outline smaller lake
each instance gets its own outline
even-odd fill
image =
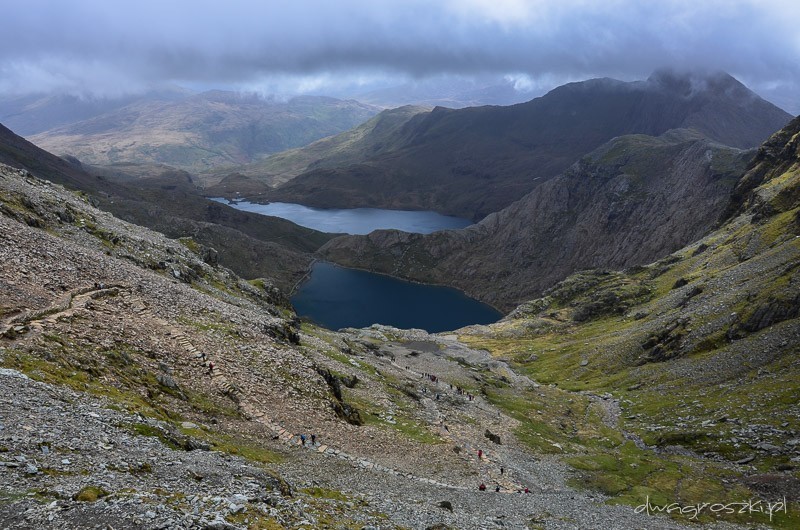
[[[306,317],[320,325],[334,330],[346,327],[363,328],[376,323],[402,328],[420,328],[432,333],[452,330],[474,324],[488,324],[498,321],[503,315],[492,307],[471,298],[453,288],[420,284],[359,270],[345,268],[322,262],[318,262],[313,265],[310,277],[298,290],[291,300],[298,315]]]
[[[433,211],[407,211],[370,208],[340,209],[328,209],[312,208],[298,204],[274,202],[267,204],[259,204],[242,201],[231,203],[225,198],[212,198],[211,200],[223,203],[244,211],[283,218],[302,226],[329,233],[366,234],[378,229],[395,229],[407,232],[425,234],[441,230],[465,228],[473,223],[467,219],[443,215]]]

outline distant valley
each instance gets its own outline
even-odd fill
[[[29,136],[35,144],[54,153],[73,156],[85,163],[106,165],[118,163],[165,164],[181,169],[197,172],[225,165],[238,165],[252,162],[269,154],[310,143],[315,140],[347,130],[365,121],[378,112],[380,108],[352,101],[343,101],[332,98],[307,96],[294,98],[286,102],[264,99],[257,95],[220,91],[210,91],[205,93],[166,97],[153,96],[140,99],[83,120],[64,124]],[[29,113],[31,121],[37,119],[36,108],[22,107],[14,118],[20,124]]]

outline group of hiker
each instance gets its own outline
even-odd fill
[[[458,386],[457,387],[456,385],[455,390],[458,395],[466,395],[469,401],[473,401],[474,399],[474,395],[465,391],[465,390]],[[453,386],[454,385],[450,385],[452,390]]]
[[[474,401],[474,395],[466,391],[459,386],[454,386],[453,384],[449,384],[450,390],[455,392],[459,395],[466,396],[469,401]],[[439,377],[436,375],[424,372],[423,372],[420,377],[429,379],[432,383],[439,384]],[[422,392],[427,395],[427,391],[423,386]],[[440,395],[438,392],[436,395],[436,399],[440,399]],[[410,369],[407,365],[406,370]]]
[[[478,490],[482,491],[486,491],[487,488],[485,483],[482,482],[479,486]],[[517,492],[520,493],[530,493],[530,491],[528,487],[523,488],[525,489],[518,489]],[[499,484],[498,483],[495,487],[495,492],[500,492],[501,488]]]
[[[301,443],[301,445],[305,446],[306,444],[306,440],[308,439],[305,434],[300,434],[299,436]],[[312,446],[316,445],[316,436],[314,433],[310,434],[310,442]]]
[[[423,373],[422,376],[424,378],[428,378],[431,382],[436,383],[438,382],[438,377],[432,374],[427,373]]]

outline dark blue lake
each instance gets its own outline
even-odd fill
[[[500,319],[502,314],[490,306],[468,297],[454,288],[418,284],[391,277],[358,270],[344,268],[318,261],[313,265],[310,277],[298,290],[291,300],[298,315],[307,317],[319,325],[335,330],[345,327],[361,328],[377,323],[402,328],[418,328],[433,332],[447,331],[473,324],[488,324]]]
[[[415,233],[429,233],[441,230],[463,228],[473,223],[469,219],[447,216],[431,211],[407,211],[370,208],[340,209],[326,209],[312,208],[298,204],[273,202],[269,204],[259,204],[242,201],[230,203],[225,198],[214,198],[214,200],[244,211],[283,218],[302,226],[329,233],[366,234],[378,229],[395,229]]]

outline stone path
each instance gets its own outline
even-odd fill
[[[46,326],[55,324],[59,319],[67,319],[75,314],[77,310],[86,308],[91,304],[91,300],[106,296],[114,296],[123,291],[130,292],[130,287],[122,284],[113,284],[106,286],[97,285],[75,289],[65,294],[45,309],[29,311],[9,317],[0,322],[0,337],[13,338],[17,335],[28,333],[40,333]]]
[[[425,407],[432,410],[437,419],[435,425],[440,436],[445,439],[465,449],[462,455],[463,460],[476,464],[481,468],[482,477],[486,477],[487,489],[491,484],[500,486],[500,493],[516,493],[524,490],[526,486],[513,481],[508,474],[498,472],[500,468],[508,469],[508,466],[501,462],[495,463],[486,450],[475,446],[469,438],[457,436],[446,427],[436,400],[426,397],[422,397],[422,402]],[[437,377],[437,382],[433,382],[420,373],[392,362],[391,364],[397,368],[420,378],[422,382],[433,386],[432,395],[438,394],[464,397],[456,393],[446,391],[450,384]],[[479,406],[479,397],[475,396],[473,401],[464,400]],[[482,450],[482,456],[478,457],[478,450]],[[440,383],[444,386],[440,389]]]
[[[301,436],[292,432],[268,417],[262,405],[248,396],[240,389],[231,383],[226,376],[224,367],[209,353],[198,350],[181,330],[171,325],[170,335],[192,358],[198,366],[205,370],[209,370],[209,365],[213,362],[213,370],[210,371],[212,383],[217,390],[234,401],[242,415],[248,420],[257,422],[268,428],[273,434],[273,438],[277,439],[290,446],[307,450],[312,454],[338,458],[350,462],[353,467],[380,472],[388,473],[424,483],[454,490],[465,490],[470,488],[445,483],[382,465],[362,457],[350,454],[340,449],[322,443],[311,444],[309,440],[303,443]]]

